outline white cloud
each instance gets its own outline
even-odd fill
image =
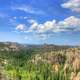
[[[50,31],[56,27],[56,21],[54,20],[52,21],[47,21],[43,24],[40,24],[38,28],[38,32],[43,32]]]
[[[25,26],[24,24],[20,24],[16,26],[16,30],[24,30]]]
[[[55,32],[53,33],[57,32],[55,33],[60,32],[71,32],[69,31],[73,32],[76,31],[80,31],[80,19],[74,16],[71,16],[67,18],[62,21],[57,22],[56,20],[48,21],[45,22],[40,24],[36,21],[35,20],[31,20],[29,21],[30,23],[30,28],[29,26],[26,30],[25,27],[25,26],[26,25],[22,24],[17,25],[16,30],[20,30],[24,32],[25,33],[38,33],[36,34],[40,33],[44,33],[42,34],[47,33],[51,33]]]
[[[71,9],[73,11],[80,12],[80,0],[68,0],[66,3],[62,4],[62,7]]]
[[[34,21],[31,25],[29,29],[28,28],[28,32],[35,32],[39,33],[52,32],[56,32],[69,31],[73,31],[80,30],[80,19],[73,16],[71,16],[67,18],[62,21],[56,22],[56,20],[51,21],[47,21],[42,24],[40,24]]]
[[[73,16],[71,16],[67,18],[62,21],[59,21],[57,25],[59,30],[62,31],[76,31],[77,28],[77,31],[80,30],[80,19]]]
[[[28,29],[25,29],[25,26],[27,25],[21,24],[17,25],[16,30],[17,30],[21,31],[27,35],[27,34],[31,34],[30,35],[26,37],[26,35],[24,39],[30,40],[33,36],[34,39],[46,40],[47,38],[51,38],[49,37],[53,35],[53,33],[66,32],[71,32],[80,31],[80,18],[78,18],[74,16],[71,16],[67,18],[62,21],[58,21],[58,22],[55,20],[49,21],[45,21],[47,22],[41,23],[39,24],[37,21],[33,20],[29,20],[30,24],[30,28],[29,26]]]
[[[31,32],[37,30],[38,24],[35,20],[31,19],[29,20],[28,21],[29,25],[30,24],[29,30],[28,28],[28,31],[25,32]]]
[[[41,24],[38,23],[34,20],[30,20],[31,25],[28,31],[31,31],[29,32],[34,31],[40,33],[48,31],[54,28],[55,25],[56,27],[56,21],[55,20],[51,21],[46,21],[45,23]]]
[[[66,28],[64,29],[69,28],[76,28],[80,27],[80,19],[73,16],[71,16],[65,19],[63,20],[65,21],[61,21],[57,24],[61,27],[59,28]]]

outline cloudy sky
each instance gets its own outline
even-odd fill
[[[42,44],[46,43],[50,44],[67,45],[80,45],[80,0],[0,0],[0,41],[4,42],[5,41],[9,41],[22,43],[33,44]]]

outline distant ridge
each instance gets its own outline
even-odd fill
[[[10,50],[15,51],[19,51],[21,49],[27,49],[25,50],[29,49],[33,49],[34,50],[35,49],[43,52],[47,52],[55,50],[59,50],[71,48],[75,47],[77,46],[71,46],[65,45],[61,45],[47,44],[40,44],[42,45],[38,44],[40,45],[32,44],[22,44],[15,42],[0,42],[0,50],[4,51],[5,50],[9,51]]]

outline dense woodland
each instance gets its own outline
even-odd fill
[[[64,46],[48,45],[47,44],[41,45],[24,45],[16,43],[4,42],[6,43],[1,42],[0,45],[0,80],[80,80],[80,47]]]

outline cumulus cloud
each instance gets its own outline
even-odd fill
[[[56,27],[56,21],[54,20],[52,21],[47,21],[43,24],[40,24],[38,27],[38,32],[43,32],[50,31]]]
[[[45,23],[41,24],[40,24],[34,20],[32,20],[30,21],[31,25],[28,31],[34,31],[38,33],[42,33],[48,31],[49,31],[55,27],[56,25],[56,21],[55,20],[51,21],[46,21]]]
[[[24,24],[20,24],[16,26],[16,30],[24,30],[25,26]]]
[[[59,28],[62,29],[69,31],[73,31],[80,30],[80,19],[73,16],[69,17],[65,19],[63,20],[65,21],[60,21],[58,24]]]
[[[57,20],[47,21],[43,23],[38,23],[37,21],[33,20],[29,20],[30,24],[30,28],[29,26],[26,30],[25,27],[25,26],[26,25],[22,24],[17,25],[16,30],[19,30],[24,32],[25,33],[35,33],[40,34],[38,33],[43,34],[50,33],[48,34],[52,33],[65,32],[69,32],[80,31],[80,19],[74,16],[71,16],[67,18],[62,21],[57,21],[59,22],[55,21]]]
[[[62,21],[56,22],[56,20],[48,21],[47,21],[42,24],[37,23],[36,21],[32,22],[32,23],[29,29],[27,30],[30,32],[44,33],[47,32],[56,32],[69,31],[73,31],[80,30],[80,19],[73,16],[71,16],[67,18]]]
[[[67,2],[62,4],[62,7],[71,9],[73,11],[80,12],[80,0],[68,0]]]
[[[71,32],[80,31],[80,18],[78,18],[74,16],[71,16],[61,21],[57,21],[59,22],[55,21],[57,20],[47,21],[43,23],[38,23],[37,21],[33,20],[29,20],[30,25],[31,26],[26,29],[25,26],[27,25],[21,24],[20,24],[16,26],[16,30],[17,30],[21,31],[27,35],[27,34],[31,34],[28,36],[24,38],[26,39],[30,39],[32,37],[35,39],[46,40],[47,38],[51,38],[49,37],[53,35],[53,33],[66,32]]]

